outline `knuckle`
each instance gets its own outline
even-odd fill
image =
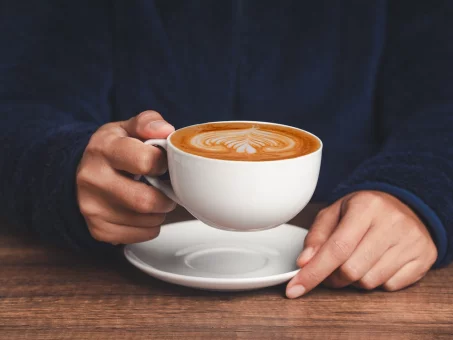
[[[378,287],[379,283],[378,282],[374,277],[370,275],[366,275],[366,276],[359,280],[359,283],[362,288],[366,290],[372,290]]]
[[[329,214],[330,210],[327,206],[326,208],[321,209],[318,213],[316,217],[316,219],[322,219]]]
[[[305,246],[312,245],[321,244],[326,239],[321,233],[314,231],[309,231],[307,235],[306,236],[304,243]]]
[[[87,167],[81,167],[76,176],[76,183],[78,187],[83,187],[91,183],[91,179],[92,177],[89,173],[89,171],[85,168]]]
[[[310,247],[315,251],[317,252],[326,242],[326,239],[321,237],[317,237],[315,236],[308,238],[308,234],[303,243],[305,249],[309,247]]]
[[[371,208],[375,208],[380,206],[382,205],[384,200],[382,196],[382,195],[372,191],[362,191],[357,194],[350,202],[361,207]]]
[[[340,275],[344,278],[349,281],[354,282],[360,279],[361,277],[360,273],[357,269],[357,267],[352,264],[348,263],[344,263],[339,269]]]
[[[336,259],[340,261],[343,261],[350,257],[350,256],[352,252],[352,246],[347,241],[343,240],[340,240],[336,239],[338,240],[333,240],[330,247],[330,252],[332,256]]]
[[[411,220],[406,214],[399,210],[395,210],[390,214],[389,215],[389,224],[392,228],[397,226],[402,227],[406,233],[407,229],[411,226],[412,222]]]
[[[371,263],[372,262],[374,257],[377,255],[376,252],[377,250],[372,248],[372,246],[365,248],[363,252],[363,258],[362,256],[363,261],[367,263]]]
[[[153,209],[155,205],[155,195],[151,192],[147,190],[145,191],[138,191],[134,196],[134,206],[136,210],[140,213],[149,213],[153,212]]]
[[[151,152],[147,153],[137,153],[135,156],[135,166],[139,174],[146,174],[150,173],[152,169],[155,162],[154,163],[154,158],[153,154]]]
[[[99,164],[86,164],[81,166],[76,175],[76,184],[78,188],[101,188],[105,186],[107,179],[111,177],[113,170],[106,164],[101,163]]]
[[[114,137],[109,130],[99,130],[93,134],[86,148],[86,153],[90,154],[91,155],[96,155],[101,154],[103,153],[105,149],[105,145],[106,145],[111,142],[113,137]]]
[[[106,242],[106,239],[105,234],[103,231],[96,227],[91,227],[89,230],[92,237],[97,241],[102,242]]]
[[[382,195],[376,192],[370,191],[364,191],[360,193],[361,199],[363,199],[369,201],[369,203],[374,204],[379,204],[383,202],[383,198]]]
[[[103,157],[108,158],[112,156],[110,155],[116,155],[116,149],[111,147],[115,145],[116,145],[117,142],[124,138],[123,136],[118,136],[112,133],[106,133],[96,145],[94,145],[95,151],[95,152]]]
[[[397,284],[392,282],[393,281],[386,281],[382,286],[382,287],[385,291],[392,292],[399,290],[400,288]]]
[[[101,148],[98,142],[91,140],[87,146],[84,151],[83,157],[86,158],[92,158],[98,156],[101,152]]]
[[[79,202],[79,209],[81,213],[84,217],[89,217],[91,218],[96,217],[100,215],[99,209],[97,206],[97,205],[90,201],[89,201],[84,200]]]
[[[90,206],[89,204],[84,203],[80,203],[79,205],[79,209],[81,213],[84,217],[90,217],[95,215],[94,212],[94,211]]]
[[[110,122],[103,125],[96,131],[94,135],[97,136],[97,135],[102,136],[102,134],[106,134],[112,131],[112,130],[116,130],[118,124],[114,122]]]
[[[322,278],[319,272],[313,269],[308,269],[310,270],[305,270],[303,274],[306,280],[303,281],[309,281],[312,285],[316,285],[316,284],[321,282],[322,280]]]
[[[412,243],[421,244],[419,243],[424,243],[427,241],[426,240],[425,236],[421,230],[412,224],[410,223],[404,222],[402,224],[406,239],[410,241]]]
[[[157,112],[153,110],[148,110],[141,112],[137,117],[137,122],[139,125],[148,122],[149,120],[158,119],[162,119],[162,116]]]
[[[124,157],[122,153],[119,148],[113,148],[110,153],[107,157],[113,163],[112,165],[114,166],[120,162]]]

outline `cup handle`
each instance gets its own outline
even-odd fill
[[[182,205],[174,192],[172,186],[165,183],[157,177],[145,175],[143,177],[147,180],[148,183],[154,187],[162,192],[172,200],[178,204]],[[168,143],[166,139],[153,139],[143,142],[148,145],[159,146],[163,148],[166,153]],[[137,174],[134,178],[135,180],[139,180],[142,176]]]

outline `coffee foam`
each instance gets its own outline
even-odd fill
[[[242,130],[238,129],[230,130],[213,131],[202,133],[191,138],[190,143],[192,146],[202,150],[211,151],[216,151],[221,153],[228,152],[244,153],[251,154],[269,152],[283,152],[294,148],[296,142],[291,138],[274,132],[261,130],[255,126],[251,128]]]
[[[319,141],[314,137],[302,131],[293,128],[270,124],[233,122],[231,123],[218,123],[206,124],[185,128],[178,131],[172,136],[172,143],[178,148],[190,153],[205,157],[212,158],[230,160],[260,161],[292,158],[307,154],[312,152],[319,148]]]

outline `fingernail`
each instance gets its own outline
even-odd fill
[[[313,257],[314,253],[314,249],[312,247],[308,247],[302,251],[297,260],[297,263],[301,263],[304,264],[306,263]]]
[[[151,121],[153,122],[149,123],[148,128],[153,131],[159,130],[163,127],[168,126],[166,127],[171,127],[171,125],[167,122],[163,120],[159,120],[155,121]]]
[[[297,298],[301,296],[305,293],[305,288],[301,285],[296,285],[287,289],[286,294],[287,297],[291,299],[293,299]]]

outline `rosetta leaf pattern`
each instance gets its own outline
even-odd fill
[[[245,129],[235,129],[219,131],[211,131],[198,134],[191,139],[191,146],[208,151],[231,151],[233,150],[238,153],[256,154],[262,152],[282,152],[287,151],[295,147],[296,144],[294,140],[288,136],[270,131],[263,131],[256,127]]]

